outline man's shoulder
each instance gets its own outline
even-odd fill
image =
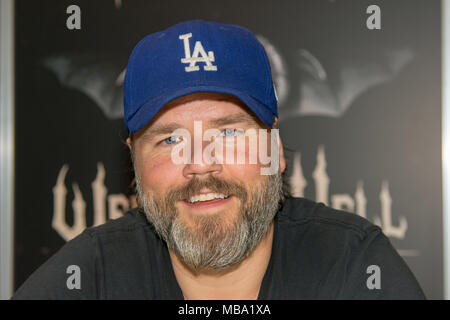
[[[31,275],[15,294],[14,299],[96,299],[104,297],[115,298],[133,294],[143,297],[141,282],[152,283],[153,279],[147,274],[153,265],[158,263],[161,252],[156,250],[160,247],[152,231],[150,224],[146,222],[144,214],[134,208],[121,217],[107,222],[101,225],[87,228],[79,235],[67,243]],[[69,290],[66,284],[68,278],[67,267],[75,267],[80,275],[82,284],[80,290]]]
[[[92,237],[99,237],[111,235],[114,236],[121,233],[132,233],[139,229],[144,230],[152,230],[152,226],[148,223],[144,215],[137,207],[128,211],[121,217],[114,219],[109,220],[103,224],[85,229],[84,233],[85,233]]]
[[[381,233],[381,228],[375,225],[368,220],[356,214],[341,210],[337,210],[320,203],[304,198],[289,197],[285,200],[283,207],[279,214],[279,222],[288,227],[305,226],[309,226],[313,225],[319,228],[333,229],[339,232],[349,231],[364,237],[369,233],[376,231]]]
[[[282,271],[281,282],[288,293],[286,297],[303,299],[311,296],[321,299],[423,299],[424,295],[417,281],[414,276],[380,228],[364,218],[356,214],[330,208],[323,204],[301,198],[288,198],[278,216],[278,248],[279,256],[277,260],[284,262],[278,264]],[[383,272],[384,286],[379,290],[368,289],[368,266],[376,266]]]

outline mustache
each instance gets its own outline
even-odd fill
[[[218,178],[210,175],[206,178],[195,178],[189,181],[187,185],[175,188],[168,192],[166,199],[171,203],[173,203],[176,201],[185,200],[190,198],[195,195],[198,195],[202,189],[206,188],[210,190],[215,193],[219,193],[227,195],[232,195],[237,197],[244,201],[248,200],[247,199],[247,192],[243,184],[238,182],[229,182]]]

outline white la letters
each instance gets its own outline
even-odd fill
[[[195,42],[194,50],[191,57],[191,54],[189,40],[192,36],[192,32],[187,34],[179,35],[179,39],[183,41],[184,45],[185,57],[181,58],[181,62],[190,65],[184,68],[186,72],[199,71],[199,66],[196,66],[197,62],[204,62],[205,64],[202,70],[209,71],[217,71],[217,67],[211,63],[215,61],[214,52],[209,50],[208,55],[199,40]]]

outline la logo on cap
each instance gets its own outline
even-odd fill
[[[191,54],[189,40],[192,36],[192,33],[188,33],[179,36],[179,39],[184,41],[185,58],[181,58],[181,62],[186,64],[189,63],[189,66],[185,67],[186,72],[198,71],[201,69],[197,66],[197,62],[201,62],[205,63],[203,69],[206,71],[217,71],[217,66],[212,64],[215,60],[213,51],[209,51],[207,55],[200,41],[195,42],[194,50],[191,57]]]

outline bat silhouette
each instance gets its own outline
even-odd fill
[[[372,87],[391,80],[414,58],[414,52],[409,48],[386,49],[379,54],[376,59],[370,59],[364,56],[340,57],[326,63],[322,62],[307,49],[301,48],[297,50],[294,61],[286,61],[282,54],[264,37],[258,36],[268,54],[272,69],[274,81],[279,103],[279,110],[280,120],[297,116],[315,115],[333,117],[341,117],[358,96]],[[91,98],[97,105],[108,119],[116,119],[123,118],[123,84],[127,56],[121,56],[110,54],[86,53],[73,53],[50,56],[43,60],[43,65],[55,74],[63,86],[78,90]],[[325,65],[332,66],[328,71]]]

